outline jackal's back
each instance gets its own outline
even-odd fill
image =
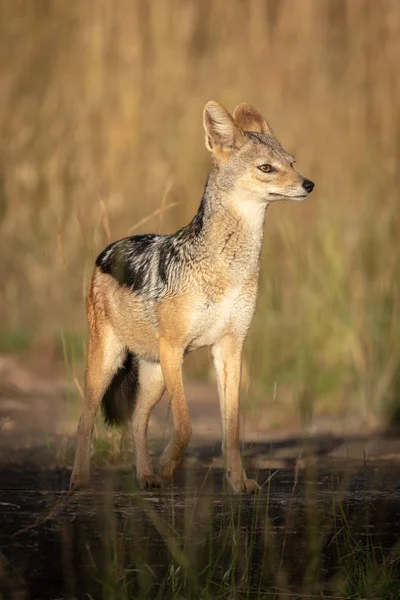
[[[147,234],[128,237],[111,244],[101,252],[96,261],[96,265],[102,273],[110,275],[123,287],[148,299],[157,300],[169,292],[175,292],[185,284],[185,273],[196,260],[197,254],[196,250],[198,240],[202,237],[204,226],[204,210],[205,200],[204,197],[197,213],[191,222],[173,235],[167,235]]]

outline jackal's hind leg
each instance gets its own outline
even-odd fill
[[[173,345],[165,339],[160,338],[160,357],[162,370],[169,396],[174,426],[174,432],[171,440],[165,449],[160,459],[160,474],[163,479],[169,479],[180,464],[184,452],[190,440],[192,432],[182,379],[182,372],[183,350],[179,347]]]
[[[161,367],[159,363],[141,360],[139,364],[139,391],[136,405],[133,417],[132,428],[135,447],[136,467],[137,478],[141,488],[161,487],[162,482],[161,478],[154,474],[148,451],[147,434],[148,425],[151,412],[162,396],[165,389],[165,385]]]
[[[121,365],[122,360],[125,350],[115,341],[111,333],[106,339],[96,340],[90,339],[85,381],[85,398],[83,411],[79,421],[74,465],[70,483],[70,490],[86,487],[89,483],[90,479],[89,473],[90,469],[90,452],[92,433],[97,412],[104,394],[113,376]]]
[[[224,458],[226,477],[235,493],[246,492],[256,492],[261,488],[256,481],[247,478],[242,462],[240,451],[239,428],[239,399],[241,368],[242,341],[232,336],[225,336],[214,346],[212,351],[216,370],[221,413],[222,431],[223,436],[222,447]]]

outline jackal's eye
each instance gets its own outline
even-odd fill
[[[266,164],[261,165],[257,168],[261,171],[265,173],[270,173],[274,171],[274,169],[271,164],[266,163]]]

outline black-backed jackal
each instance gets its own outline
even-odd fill
[[[235,492],[259,490],[257,482],[247,478],[242,463],[239,444],[239,396],[242,348],[250,326],[256,305],[261,250],[266,209],[270,202],[286,199],[302,200],[313,190],[314,184],[293,169],[294,159],[280,145],[264,118],[248,103],[240,103],[231,116],[218,102],[208,102],[204,110],[204,125],[207,147],[213,158],[213,169],[208,178],[199,210],[191,222],[173,235],[140,235],[126,238],[111,244],[98,256],[87,300],[87,313],[90,332],[85,390],[85,404],[78,428],[76,455],[71,481],[71,489],[86,485],[89,480],[90,445],[95,416],[101,403],[108,424],[123,424],[125,433],[134,442],[138,483],[143,487],[157,487],[177,469],[192,433],[182,379],[182,365],[185,354],[203,346],[211,347],[217,378],[221,412],[224,461],[227,479]],[[147,429],[151,411],[161,398],[167,388],[175,432],[161,456],[158,473],[154,474],[147,447]]]

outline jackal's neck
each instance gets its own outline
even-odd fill
[[[267,204],[255,204],[247,198],[235,191],[227,191],[219,186],[216,176],[212,172],[207,180],[201,203],[197,213],[186,229],[191,241],[192,248],[202,261],[207,256],[220,260],[226,260],[231,267],[235,266],[248,270],[252,270],[258,265],[263,237]]]

